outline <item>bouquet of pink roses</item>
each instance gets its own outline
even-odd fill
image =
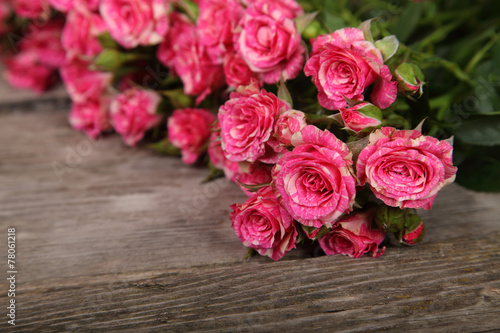
[[[239,185],[249,198],[243,203],[232,205],[231,225],[244,246],[277,260],[304,241],[317,241],[326,254],[345,254],[355,258],[371,252],[375,258],[384,252],[383,241],[391,233],[399,243],[414,245],[423,239],[425,228],[415,209],[430,209],[439,190],[454,181],[457,170],[452,161],[453,142],[422,134],[422,116],[411,112],[422,100],[430,106],[424,75],[418,64],[426,66],[433,62],[421,52],[402,44],[388,29],[392,25],[370,20],[361,22],[349,12],[345,0],[323,9],[315,2],[304,4],[308,12],[295,0],[71,0],[10,0],[0,3],[0,33],[3,37],[5,78],[13,86],[43,92],[56,82],[58,73],[72,101],[69,123],[76,129],[83,131],[93,138],[112,131],[118,132],[129,147],[143,144],[162,153],[180,155],[185,164],[209,164],[211,179],[223,176]],[[429,132],[436,134],[440,124],[430,116]],[[463,78],[464,72],[444,65],[457,77]],[[431,10],[431,4],[414,4],[420,8]]]

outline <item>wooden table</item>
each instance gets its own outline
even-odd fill
[[[124,146],[117,135],[93,142],[67,124],[68,102],[61,88],[42,97],[14,90],[0,83],[0,221],[3,277],[0,281],[1,332],[14,328],[7,324],[7,227],[16,228],[16,331],[89,331],[93,330],[195,332],[301,332],[320,331],[359,332],[385,331],[392,332],[491,332],[500,330],[500,195],[471,192],[453,184],[441,192],[432,211],[422,213],[428,227],[425,243],[411,248],[389,247],[382,257],[353,259],[344,256],[318,257],[316,248],[294,251],[278,262],[262,257],[244,260],[246,251],[231,229],[228,217],[230,203],[245,201],[245,196],[235,185],[223,180],[201,184],[208,171],[183,165],[178,159],[159,156],[146,149],[131,149]]]

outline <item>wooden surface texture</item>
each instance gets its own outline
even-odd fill
[[[277,263],[263,256],[244,260],[246,252],[231,229],[228,217],[230,204],[245,201],[245,196],[235,185],[223,180],[202,184],[207,170],[183,165],[179,159],[162,157],[144,148],[132,149],[125,147],[117,135],[93,142],[67,124],[68,103],[61,88],[42,97],[15,91],[0,83],[0,239],[2,276],[0,283],[0,331],[61,331],[76,332],[99,331],[234,332],[432,332],[500,332],[500,194],[475,193],[453,184],[439,194],[433,210],[422,213],[428,228],[425,242],[412,248],[388,247],[383,257],[352,259],[342,256],[318,256],[318,248],[294,251]],[[15,227],[17,236],[16,327],[7,324],[6,240],[8,227]]]

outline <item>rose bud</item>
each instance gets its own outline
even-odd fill
[[[381,125],[383,116],[381,110],[377,107],[370,103],[364,102],[355,105],[349,108],[339,108],[345,127],[351,130],[356,132],[360,132],[366,129],[371,129],[377,127]]]
[[[274,127],[275,134],[274,135],[278,138],[279,142],[287,146],[291,146],[291,138],[294,133],[300,132],[303,128],[307,126],[305,114],[301,111],[291,109],[281,113],[280,114]]]
[[[395,71],[395,75],[398,82],[398,91],[403,94],[408,93],[413,94],[418,91],[421,96],[423,92],[424,79],[424,75],[420,68],[416,65],[412,63],[401,63]]]
[[[384,205],[382,205],[377,208],[374,219],[378,228],[387,233],[394,233],[401,244],[414,245],[417,243],[422,241],[425,233],[425,227],[420,217],[409,210],[402,210],[398,208],[391,207]]]
[[[418,215],[412,214],[410,216],[411,218],[407,222],[403,236],[400,242],[409,245],[414,245],[417,243],[422,241],[425,235],[425,224]]]

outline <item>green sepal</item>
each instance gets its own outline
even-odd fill
[[[130,61],[138,60],[143,59],[147,59],[150,57],[144,54],[124,53],[114,49],[104,49],[96,58],[93,63],[96,66],[101,69],[109,71],[114,71],[121,67],[126,63]]]
[[[168,139],[169,138],[165,138],[165,139],[156,143],[150,144],[147,147],[156,151],[162,154],[172,156],[180,156],[180,149],[174,146]]]
[[[114,40],[109,32],[105,32],[103,33],[98,35],[97,38],[99,42],[103,49],[115,49],[119,48],[119,44]]]
[[[386,205],[380,205],[377,209],[374,219],[376,224],[379,229],[385,232],[399,233],[403,230],[406,224],[406,218],[405,220],[406,213],[405,211],[395,207],[390,207]]]
[[[287,87],[286,86],[285,81],[283,77],[283,75],[281,75],[280,83],[278,88],[277,97],[286,102],[290,105],[290,108],[293,108],[293,101],[290,93]]]
[[[399,47],[399,42],[396,36],[395,35],[391,35],[379,40],[375,42],[375,46],[380,50],[384,59],[384,61],[386,61],[392,57],[397,51]]]
[[[159,93],[168,98],[168,99],[172,105],[176,109],[189,107],[193,105],[193,98],[190,96],[184,94],[183,88],[178,88],[176,89],[159,91]]]
[[[245,255],[244,260],[249,260],[249,259],[257,254],[256,250],[252,248],[248,248],[247,254]]]
[[[304,14],[295,18],[295,21],[294,19],[296,25],[297,31],[301,34],[310,26],[311,26],[314,21],[314,20],[318,14],[317,10],[316,12]]]

